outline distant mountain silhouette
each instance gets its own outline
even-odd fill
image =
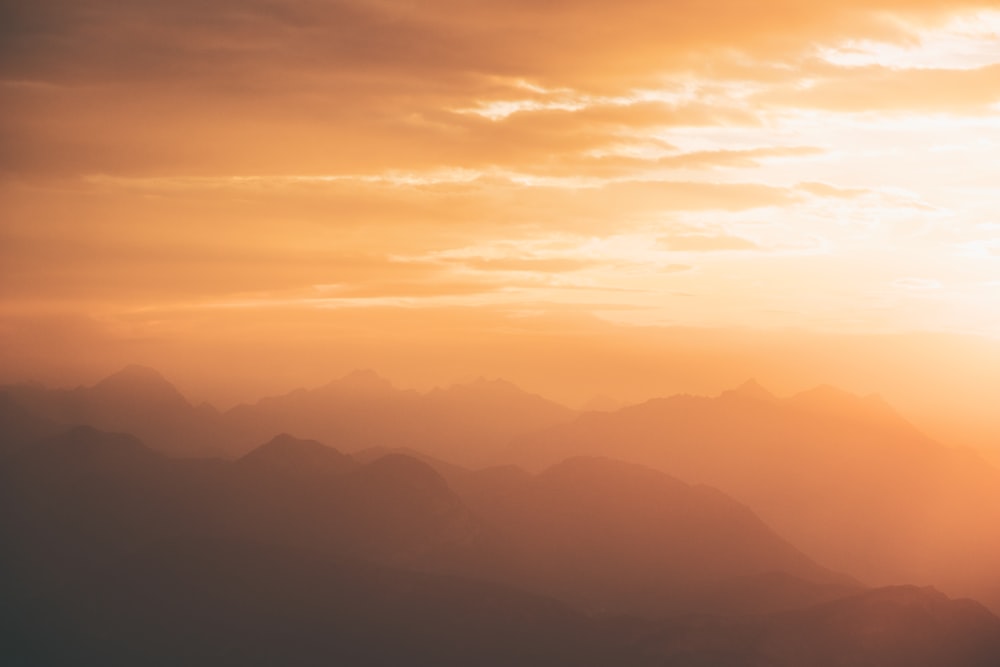
[[[307,440],[296,438],[288,434],[279,434],[267,443],[253,450],[238,461],[242,468],[258,471],[263,474],[284,474],[295,476],[319,477],[327,481],[333,475],[343,474],[357,469],[358,465],[354,459],[314,440]]]
[[[470,471],[443,465],[447,478],[423,461],[393,451],[361,462],[316,442],[280,435],[236,461],[168,459],[129,435],[78,427],[20,449],[0,465],[0,624],[5,660],[16,665],[426,665],[844,665],[988,665],[1000,658],[1000,621],[978,605],[917,588],[851,594],[857,587],[812,562],[769,530],[748,509],[714,489],[686,484],[650,469],[608,460],[576,458],[534,475],[513,467]],[[750,616],[662,617],[685,608]],[[606,612],[598,618],[544,596],[555,594],[576,607]],[[646,618],[607,616],[607,612],[625,609],[644,613]],[[835,601],[808,607],[817,595]],[[761,590],[767,599],[763,605],[753,602]],[[763,616],[769,609],[794,610]]]
[[[989,599],[1000,584],[1000,473],[968,451],[952,449],[926,438],[877,397],[862,398],[826,386],[785,399],[774,399],[758,387],[748,385],[715,398],[684,396],[653,400],[609,414],[586,413],[571,423],[548,428],[519,440],[505,460],[540,468],[574,455],[604,455],[651,466],[687,481],[710,484],[749,504],[766,522],[793,543],[837,570],[848,572],[871,584],[914,582],[938,585],[953,593]]]
[[[156,541],[196,537],[249,540],[415,567],[461,569],[467,552],[479,554],[478,533],[464,505],[433,470],[418,461],[398,456],[363,466],[322,445],[282,436],[236,462],[167,458],[147,448],[131,435],[104,433],[88,427],[78,427],[24,449],[0,467],[0,524],[5,538],[5,570],[14,586],[54,586],[63,578],[82,577],[94,564],[114,560]]]
[[[322,393],[330,395],[341,395],[347,397],[361,397],[366,396],[370,397],[389,396],[395,394],[397,391],[390,381],[382,377],[372,369],[359,369],[349,373],[342,378],[333,381],[321,388]]]
[[[350,454],[354,460],[364,463],[373,462],[390,454],[401,454],[421,461],[433,469],[447,481],[451,487],[455,488],[456,483],[467,479],[473,470],[467,467],[458,465],[429,455],[408,447],[374,447]]]
[[[25,384],[0,388],[0,460],[38,437],[52,435],[77,424],[136,435],[155,450],[178,456],[224,455],[236,459],[282,432],[333,444],[345,452],[404,450],[419,458],[476,468],[492,463],[517,463],[537,470],[576,455],[605,456],[650,466],[686,481],[711,485],[748,504],[769,526],[812,557],[872,584],[915,583],[936,585],[953,594],[975,596],[1000,610],[1000,576],[994,564],[1000,559],[1000,473],[969,452],[950,449],[923,436],[878,396],[858,397],[831,387],[820,387],[789,398],[777,398],[754,381],[714,398],[683,396],[653,400],[616,411],[579,414],[499,380],[484,380],[424,393],[399,390],[372,371],[357,371],[312,391],[302,389],[220,413],[208,406],[193,406],[156,371],[132,365],[90,387],[58,391]],[[442,464],[436,470],[449,477]]]
[[[439,463],[445,476],[420,459],[393,451],[363,463],[314,441],[280,435],[236,461],[168,459],[146,448],[135,437],[79,427],[22,451],[2,471],[5,501],[22,519],[11,524],[13,540],[25,549],[11,569],[25,568],[24,580],[67,572],[66,553],[88,554],[85,563],[120,556],[151,541],[203,536],[258,541],[425,570],[473,575],[552,595],[586,608],[655,613],[693,608],[704,587],[717,591],[725,580],[779,571],[824,588],[837,584],[845,595],[856,589],[847,578],[822,569],[776,535],[743,506],[711,488],[689,486],[654,470],[607,460],[572,459],[535,477],[519,471],[472,471]],[[52,534],[39,534],[29,526],[59,526]]]
[[[123,402],[131,402],[137,405],[148,403],[158,403],[164,405],[174,404],[175,409],[189,404],[180,392],[157,371],[151,368],[133,364],[101,380],[91,388],[90,393]]]
[[[861,588],[853,581],[819,566],[770,530],[745,506],[707,486],[690,486],[653,469],[606,459],[573,458],[533,476],[511,469],[486,469],[454,482],[460,496],[506,548],[527,586],[592,610],[661,614],[698,608],[707,589],[721,591],[731,579],[780,572],[803,581],[803,591],[810,586],[846,595]]]
[[[509,565],[500,576],[502,580],[558,597],[585,608],[661,614],[673,611],[704,611],[737,610],[744,613],[789,609],[848,595],[860,588],[856,581],[817,565],[771,531],[747,508],[708,486],[691,486],[655,470],[606,459],[579,458],[568,460],[535,476],[515,466],[469,470],[415,452],[411,454],[437,471],[464,501],[492,539],[491,544]],[[375,460],[392,452],[385,450],[368,450],[357,455],[358,460]]]
[[[209,456],[238,458],[260,443],[282,433],[336,444],[349,453],[373,447],[408,447],[460,463],[477,465],[496,456],[516,436],[572,419],[576,412],[503,381],[479,379],[468,384],[436,389],[424,394],[398,389],[372,370],[358,370],[314,390],[298,389],[283,395],[263,398],[255,403],[238,405],[222,414],[209,405],[194,406],[154,369],[131,365],[91,386],[67,390],[25,385],[0,387],[11,403],[36,418],[65,426],[89,425],[102,430],[134,433],[153,449],[175,456]]]
[[[477,465],[493,457],[516,436],[569,420],[576,414],[570,409],[524,391],[505,381],[479,379],[468,384],[433,390],[425,394],[397,389],[371,371],[359,371],[315,390],[297,390],[285,395],[265,398],[254,404],[237,406],[225,413],[222,420],[228,434],[230,451],[238,451],[246,443],[258,442],[283,431],[337,445],[351,452],[377,447],[407,447],[465,465]]]
[[[207,456],[224,454],[221,444],[227,439],[220,429],[218,412],[209,405],[192,406],[177,389],[155,370],[137,365],[131,365],[89,387],[80,387],[72,390],[48,389],[39,386],[15,385],[3,388],[15,403],[36,416],[65,426],[88,425],[103,430],[133,433],[155,449],[183,456]]]
[[[734,389],[722,393],[721,397],[734,397],[740,399],[755,399],[768,402],[776,400],[775,395],[770,392],[761,385],[754,379],[750,379]]]

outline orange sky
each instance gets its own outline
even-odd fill
[[[685,374],[691,389],[724,382],[747,369],[787,384],[840,380],[857,390],[904,391],[913,377],[934,378],[945,368],[969,393],[1000,384],[967,360],[970,339],[994,353],[1000,333],[1000,3],[908,0],[630,2],[217,0],[38,0],[0,5],[0,336],[3,377],[84,380],[131,360],[167,366],[210,399],[248,398],[209,379],[222,371],[257,378],[244,389],[284,388],[366,364],[426,384],[478,372],[505,373],[574,401],[606,383],[620,397],[685,386],[681,381],[630,381],[630,349],[661,356],[636,368],[674,369],[665,343],[646,348],[635,340],[670,340],[669,327],[805,332],[847,340],[915,332],[973,335],[909,354],[914,367],[837,377],[837,367],[797,358],[798,375],[774,369],[789,365],[756,349],[731,354],[752,360]],[[880,343],[864,343],[863,365],[870,365]],[[915,406],[940,401],[929,388]],[[581,363],[595,371],[573,381]]]

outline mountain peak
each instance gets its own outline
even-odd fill
[[[150,383],[169,384],[165,378],[156,370],[150,367],[137,364],[130,364],[99,381],[96,386],[111,384],[134,383]]]
[[[735,388],[721,393],[722,398],[727,396],[732,397],[747,398],[766,401],[773,401],[776,397],[753,378],[751,378]]]
[[[177,389],[156,370],[152,368],[136,364],[131,364],[99,381],[90,389],[100,394],[107,394],[123,396],[133,400],[147,400],[151,398],[163,401],[188,404],[186,400]]]
[[[277,470],[302,473],[310,472],[337,473],[346,471],[354,467],[353,458],[315,440],[300,439],[286,433],[282,433],[275,436],[268,442],[251,451],[240,459],[240,463],[260,469]]]

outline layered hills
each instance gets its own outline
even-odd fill
[[[991,665],[1000,663],[1000,620],[969,596],[991,604],[1000,553],[1000,484],[996,470],[973,455],[926,438],[877,397],[858,397],[827,386],[782,399],[752,382],[713,398],[676,395],[613,411],[576,413],[501,381],[480,381],[425,393],[398,390],[372,372],[357,372],[317,390],[301,390],[223,412],[192,404],[156,372],[133,366],[93,386],[64,391],[22,386],[0,388],[0,584],[5,642],[16,664],[271,664],[281,659],[299,664],[348,664],[731,665]]]
[[[787,398],[776,398],[752,383],[714,398],[683,395],[650,401],[611,413],[585,413],[573,421],[524,436],[508,451],[507,460],[537,469],[574,455],[606,456],[650,466],[690,482],[713,485],[753,507],[767,524],[811,555],[822,554],[824,563],[873,584],[930,583],[959,594],[989,597],[1000,585],[1000,472],[969,450],[952,448],[924,436],[878,397],[859,397],[825,386]]]
[[[476,465],[492,460],[516,436],[570,420],[576,414],[570,409],[504,381],[483,379],[422,393],[398,389],[372,371],[356,371],[316,389],[300,389],[220,412],[208,404],[195,406],[155,370],[131,365],[92,386],[69,389],[49,389],[34,385],[0,386],[0,397],[40,418],[62,425],[82,425],[135,434],[152,448],[174,456],[210,456],[236,458],[277,434],[288,432],[300,437],[338,443],[349,452],[378,446],[397,447],[405,445],[455,462]]]

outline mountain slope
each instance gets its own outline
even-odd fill
[[[16,385],[4,388],[12,400],[23,408],[43,418],[66,426],[85,425],[107,431],[133,433],[154,449],[184,456],[210,456],[223,454],[220,444],[225,439],[220,427],[218,413],[208,405],[194,406],[171,384],[154,369],[133,365],[121,370],[90,387],[79,387],[75,389],[48,389],[36,386]]]
[[[349,452],[379,447],[392,448],[407,447],[460,464],[475,466],[491,458],[516,436],[569,420],[576,414],[567,408],[519,389],[510,383],[480,379],[468,384],[433,390],[425,394],[397,389],[369,370],[354,373],[315,390],[297,390],[286,395],[265,398],[254,404],[236,406],[222,416],[233,447],[239,448],[239,443],[258,442],[283,431],[325,442],[338,442]]]
[[[769,529],[748,508],[710,487],[688,485],[653,469],[605,459],[574,458],[532,476],[509,469],[484,470],[455,485],[463,499],[508,552],[524,585],[590,609],[659,614],[697,608],[709,589],[718,591],[717,606],[726,605],[724,590],[737,578],[779,573],[800,579],[804,588],[817,587],[844,596],[858,589],[857,584],[816,564]]]
[[[0,534],[6,547],[1,557],[7,584],[14,588],[49,588],[66,578],[83,577],[94,567],[119,559],[157,541],[193,538],[239,539],[415,567],[460,569],[468,552],[479,550],[477,529],[463,504],[432,469],[414,459],[398,456],[363,466],[327,447],[286,437],[277,438],[240,461],[168,459],[144,446],[132,435],[104,433],[86,426],[36,443],[0,466]]]
[[[733,604],[728,575],[745,573],[743,592],[776,585],[797,594],[796,576],[842,587],[841,578],[818,567],[771,533],[745,508],[715,490],[685,484],[655,471],[614,461],[574,459],[534,476],[512,467],[471,472],[448,467],[454,490],[428,464],[395,452],[365,464],[317,443],[280,435],[238,461],[166,459],[131,436],[80,427],[24,448],[0,466],[0,637],[8,663],[24,665],[386,665],[754,665],[965,665],[986,667],[1000,659],[1000,621],[974,602],[950,600],[932,591],[911,588],[836,595],[838,601],[774,615],[760,615],[760,605],[743,608],[754,615],[655,618],[678,605],[679,581],[689,579]],[[539,595],[553,592],[573,603],[606,612],[596,618]],[[646,619],[607,616],[607,610],[628,608],[649,613]],[[658,594],[667,605],[648,604]],[[777,566],[792,574],[768,574]]]
[[[156,370],[134,365],[125,368],[89,387],[54,389],[24,385],[0,387],[13,406],[60,426],[88,425],[105,431],[134,433],[152,448],[173,456],[237,458],[278,434],[286,433],[323,442],[335,442],[346,451],[353,452],[375,447],[395,448],[408,447],[456,462],[478,465],[506,447],[513,437],[569,420],[576,414],[572,410],[499,380],[481,380],[423,393],[398,389],[372,370],[358,370],[316,389],[297,389],[284,395],[267,397],[252,404],[241,404],[221,414],[209,405],[194,406]]]
[[[79,427],[66,434],[35,444],[0,470],[3,528],[11,545],[7,568],[15,581],[38,582],[86,572],[86,568],[118,558],[156,541],[197,537],[249,540],[397,566],[480,577],[557,597],[580,607],[650,613],[705,608],[698,601],[709,588],[721,602],[728,580],[775,573],[846,595],[855,588],[852,582],[815,564],[763,525],[750,510],[711,488],[690,486],[652,470],[611,461],[578,459],[566,462],[534,477],[514,470],[472,472],[450,467],[447,480],[429,465],[413,457],[393,452],[364,464],[319,443],[281,435],[236,461],[170,460],[146,448],[136,438]]]
[[[689,481],[710,484],[749,504],[767,523],[806,552],[871,584],[914,582],[941,586],[957,594],[984,596],[1000,587],[1000,494],[1000,473],[969,452],[949,448],[926,438],[877,398],[858,398],[828,387],[787,399],[775,399],[755,391],[728,392],[717,398],[682,396],[654,400],[610,414],[588,413],[569,424],[553,427],[522,438],[506,458],[538,468],[572,455],[610,456],[654,467]]]

